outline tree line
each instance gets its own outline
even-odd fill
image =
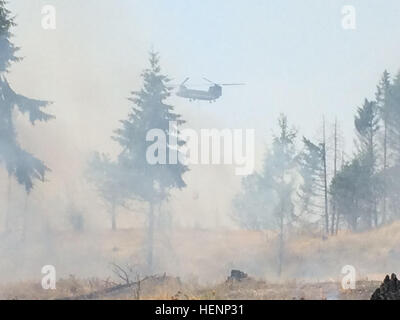
[[[393,78],[386,70],[377,86],[376,97],[373,101],[365,99],[362,105],[358,107],[354,116],[354,126],[356,135],[352,155],[344,159],[344,151],[338,148],[339,130],[335,119],[333,139],[327,140],[325,120],[322,121],[322,134],[319,142],[302,136],[302,147],[297,147],[298,130],[289,127],[287,117],[282,114],[278,121],[279,134],[273,137],[273,142],[264,159],[262,170],[243,179],[241,192],[234,200],[234,217],[242,227],[250,229],[265,229],[274,225],[274,215],[282,224],[282,217],[291,216],[293,221],[303,219],[314,221],[319,217],[325,236],[334,235],[342,228],[347,228],[353,231],[360,231],[378,227],[399,218],[399,197],[400,185],[397,178],[400,172],[400,73]],[[333,150],[333,159],[329,159],[330,154],[327,150]]]
[[[323,119],[321,139],[315,141],[303,136],[300,149],[297,142],[299,135],[297,130],[289,126],[287,116],[281,115],[278,121],[279,133],[273,137],[273,142],[266,154],[261,170],[243,179],[241,191],[233,201],[233,217],[241,227],[253,230],[277,230],[279,243],[278,272],[281,273],[285,234],[294,227],[301,227],[306,224],[320,227],[323,239],[336,235],[341,228],[357,232],[376,228],[399,219],[400,171],[400,73],[393,77],[385,70],[377,87],[374,100],[365,99],[362,105],[358,107],[354,116],[355,139],[352,154],[345,159],[344,150],[339,148],[340,135],[336,119],[333,130],[333,139],[327,139],[325,119]]]

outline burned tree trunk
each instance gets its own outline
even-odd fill
[[[400,300],[400,282],[397,278],[395,274],[392,274],[390,278],[389,279],[389,275],[386,276],[383,283],[381,284],[380,288],[376,289],[372,296],[371,295],[371,300]]]

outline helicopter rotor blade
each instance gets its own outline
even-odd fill
[[[208,79],[203,77],[203,79],[215,85],[224,86],[230,86],[245,85],[245,83],[224,83],[222,84],[216,83]]]
[[[216,83],[204,77],[202,78],[208,82],[213,83],[211,84],[216,84]]]
[[[181,85],[183,85],[190,79],[188,76],[182,83]]]
[[[200,84],[201,83],[197,84],[191,84],[187,86],[189,87],[209,87],[209,85],[204,83]],[[178,87],[182,85],[183,84],[168,84],[168,87]]]

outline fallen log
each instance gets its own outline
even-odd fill
[[[142,282],[143,282],[150,279],[157,279],[155,280],[163,279],[166,277],[164,276],[153,276],[149,277],[146,277],[139,281],[126,283],[127,284],[119,284],[112,287],[111,287],[96,291],[86,294],[75,296],[71,296],[59,298],[55,299],[58,300],[84,300],[97,299],[100,297],[107,295],[116,293],[123,290],[131,288],[135,286],[140,286]]]

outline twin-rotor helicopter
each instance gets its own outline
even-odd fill
[[[212,81],[206,78],[202,78],[206,81],[210,83],[208,90],[200,90],[186,87],[186,84],[190,78],[186,78],[179,86],[176,95],[183,98],[189,99],[189,101],[201,100],[205,101],[209,101],[210,103],[214,102],[222,96],[222,86],[237,86],[246,85],[243,83],[225,83],[219,84]]]

